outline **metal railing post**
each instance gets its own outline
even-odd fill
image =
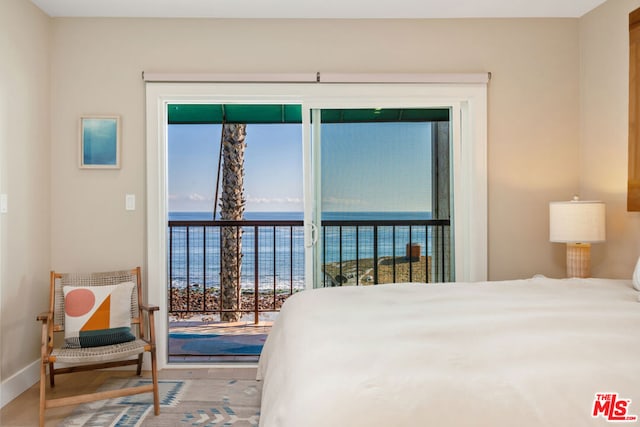
[[[257,225],[254,228],[254,324],[259,324],[259,263],[258,256],[259,244],[258,240],[259,240],[258,233],[259,229]]]
[[[412,272],[413,261],[412,244],[412,228],[413,227],[409,226],[409,237],[408,235],[409,244],[408,242],[409,248],[408,253],[409,273],[409,282],[412,282],[413,277]]]
[[[339,281],[339,285],[342,286],[343,272],[342,265],[343,267],[343,254],[342,237],[342,233],[343,229],[341,225],[339,228]]]
[[[168,268],[169,272],[169,311],[173,310],[173,242],[174,244],[173,234],[174,228],[169,226],[169,264]]]
[[[374,225],[373,228],[373,253],[374,259],[373,258],[374,279],[374,284],[378,284],[379,283],[378,272],[378,225]]]
[[[360,274],[359,261],[359,227],[357,226],[355,227],[356,231],[356,281],[356,286],[359,286],[359,278]]]
[[[203,254],[203,284],[202,307],[203,312],[206,307],[207,286],[206,281],[207,274],[206,273],[207,269],[206,267],[207,263],[206,248],[206,226],[203,226],[203,244],[202,248]]]
[[[395,224],[392,228],[392,279],[395,284],[396,281],[396,228]]]
[[[188,312],[191,307],[190,300],[190,287],[191,289],[190,277],[190,227],[187,227],[186,232],[186,311]]]
[[[276,298],[277,300],[276,291],[277,293],[276,284],[276,276],[277,278],[276,271],[277,273],[276,258],[277,253],[276,250],[276,228],[277,227],[273,226],[273,305],[274,311],[276,308]]]

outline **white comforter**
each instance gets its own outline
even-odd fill
[[[528,280],[466,284],[400,284],[320,289],[298,293],[286,301],[267,340],[259,362],[258,379],[264,380],[260,422],[261,427],[336,427],[563,426],[609,425],[600,409],[597,418],[592,416],[596,393],[618,393],[618,399],[631,399],[626,415],[640,415],[640,303],[630,281],[591,279],[555,279],[535,278]],[[617,423],[621,425],[640,425],[640,421]]]

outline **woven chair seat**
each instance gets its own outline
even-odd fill
[[[124,358],[134,356],[144,352],[149,345],[148,343],[140,339],[118,344],[106,346],[83,348],[54,348],[51,354],[55,359],[56,362],[69,363],[90,363],[110,361],[121,357]]]

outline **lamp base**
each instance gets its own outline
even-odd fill
[[[567,243],[566,261],[567,267],[567,276],[570,277],[585,278],[590,276],[590,251],[591,243]]]

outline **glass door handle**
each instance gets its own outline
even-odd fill
[[[310,223],[311,240],[309,244],[305,247],[310,247],[314,246],[317,242],[318,238],[318,229],[315,223]]]

